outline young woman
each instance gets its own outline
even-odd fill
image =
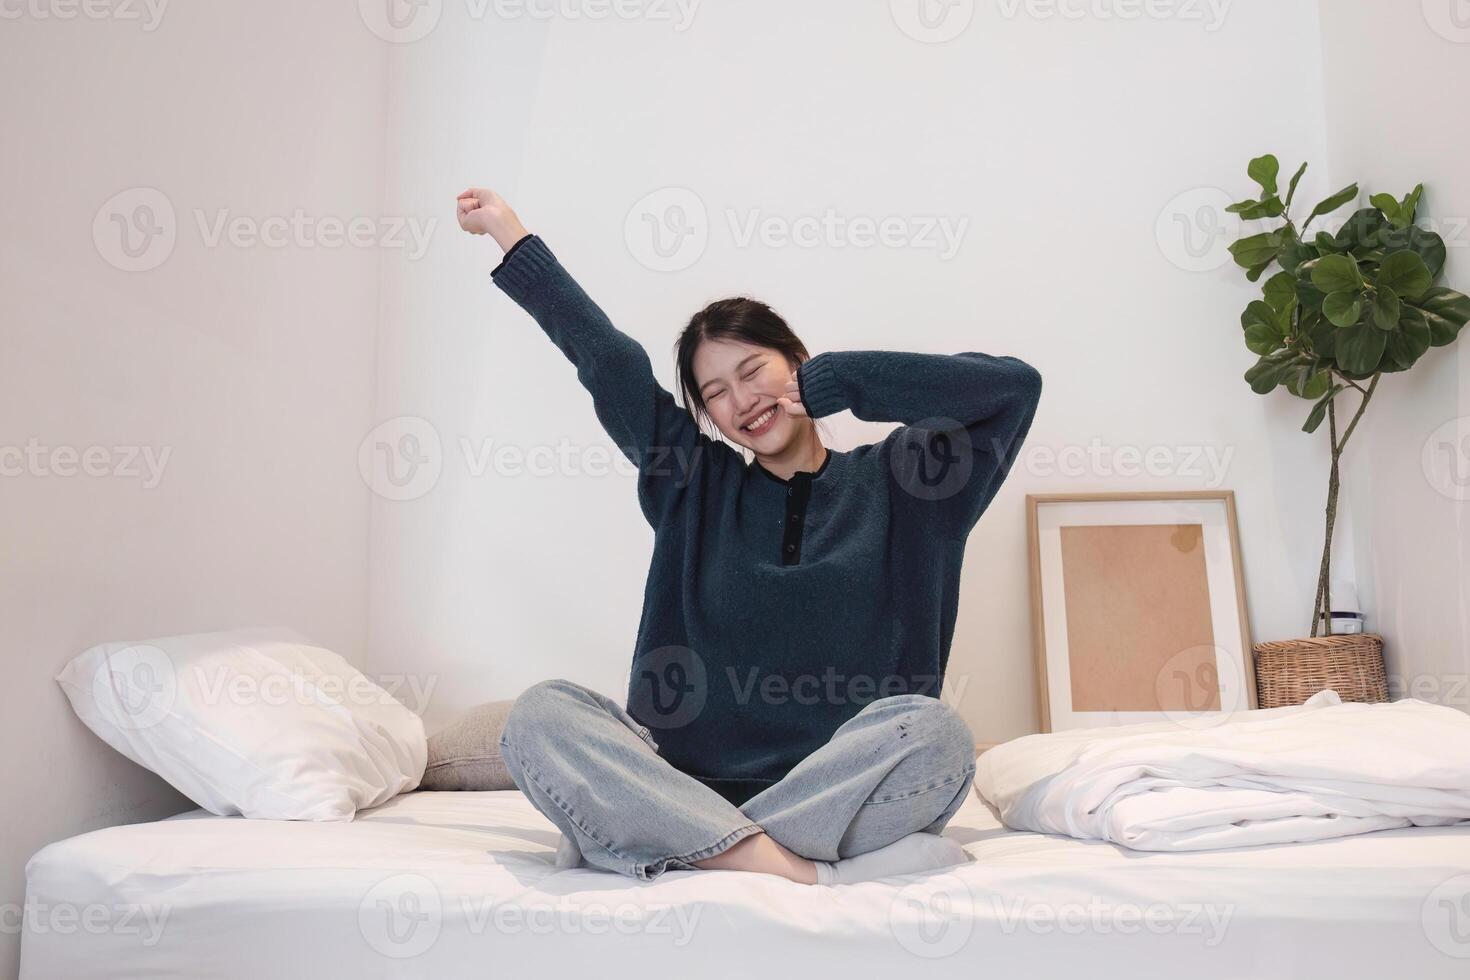
[[[657,381],[642,345],[615,328],[537,235],[490,189],[470,188],[456,202],[462,229],[492,236],[504,253],[492,281],[527,312],[572,362],[604,427],[639,471],[636,492],[655,539],[625,707],[587,687],[560,679],[536,683],[515,701],[499,742],[512,780],[564,834],[559,864],[574,861],[648,880],[668,869],[715,868],[766,872],[804,883],[841,883],[959,863],[964,851],[939,834],[970,791],[975,765],[974,738],[965,723],[938,699],[954,628],[965,539],[1010,469],[1033,419],[1042,385],[1039,372],[1018,358],[977,353],[942,355],[875,350],[820,353],[814,357],[770,306],[747,298],[722,299],[695,315],[677,342],[678,379],[688,411]],[[866,420],[903,423],[880,443],[837,452],[821,443],[814,420],[847,409]],[[728,442],[707,437],[700,421],[713,425]]]

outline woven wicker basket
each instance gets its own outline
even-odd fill
[[[1299,704],[1317,692],[1329,688],[1335,690],[1344,701],[1367,702],[1386,702],[1388,697],[1382,638],[1379,634],[1361,633],[1259,643],[1254,646],[1259,708],[1267,708]]]

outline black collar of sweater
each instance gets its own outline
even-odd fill
[[[829,447],[824,459],[820,466],[814,471],[796,471],[790,480],[783,479],[763,467],[758,460],[753,460],[753,466],[762,474],[769,479],[784,486],[789,486],[799,481],[814,479],[822,474],[829,466],[835,454]]]

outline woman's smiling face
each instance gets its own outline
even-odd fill
[[[728,440],[764,455],[780,453],[800,431],[786,411],[776,403],[793,377],[793,368],[780,351],[732,339],[708,339],[700,343],[694,354],[694,374],[708,414]]]

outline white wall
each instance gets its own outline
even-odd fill
[[[8,753],[0,807],[0,976],[15,975],[24,862],[45,843],[109,824],[156,818],[190,806],[166,785],[107,748],[78,722],[52,677],[70,656],[99,641],[267,623],[291,624],[358,659],[364,641],[368,502],[355,460],[371,411],[379,249],[205,246],[193,212],[225,209],[254,223],[274,215],[375,216],[381,182],[384,45],[362,28],[353,5],[275,3],[171,5],[152,29],[132,21],[11,17],[0,23],[0,75],[6,94],[0,192],[0,451],[36,446],[35,463],[0,456],[0,660],[5,676],[0,742]],[[161,237],[142,256],[167,259],[150,271],[122,271],[116,233],[94,244],[93,219],[114,194],[139,186],[162,190],[175,210],[176,245],[168,255]],[[167,451],[160,479],[130,475],[123,455],[91,456],[93,472],[117,465],[110,475],[61,475],[80,464],[65,452],[96,446]],[[130,216],[133,199],[115,205]]]
[[[1454,346],[1431,350],[1409,373],[1385,376],[1344,454],[1344,485],[1353,502],[1356,567],[1371,629],[1382,631],[1387,641],[1386,656],[1397,696],[1416,696],[1470,710],[1470,512],[1470,335],[1463,334]],[[1464,125],[1463,95],[1470,87],[1470,24],[1458,26],[1451,15],[1465,6],[1452,0],[1391,4],[1362,0],[1325,0],[1321,3],[1326,115],[1334,184],[1361,183],[1366,194],[1388,192],[1400,197],[1420,182],[1427,184],[1420,222],[1438,231],[1450,245],[1444,284],[1470,291],[1470,175],[1464,163],[1470,154],[1470,133]],[[1427,471],[1421,462],[1427,446],[1441,466]]]
[[[618,324],[646,345],[662,383],[673,386],[671,343],[690,314],[712,299],[744,291],[773,303],[814,350],[869,348],[1016,353],[1040,368],[1047,384],[1025,457],[970,539],[949,691],[982,741],[1035,730],[1023,505],[1027,491],[1225,487],[1237,490],[1252,620],[1258,639],[1304,635],[1310,617],[1324,454],[1296,431],[1306,406],[1252,394],[1240,375],[1254,360],[1241,343],[1238,314],[1254,293],[1217,239],[1203,259],[1185,252],[1178,221],[1251,192],[1244,165],[1261,151],[1316,164],[1303,197],[1327,192],[1315,3],[1245,0],[1226,6],[1224,22],[1046,17],[1044,5],[980,4],[965,30],[946,43],[924,43],[900,29],[887,4],[705,1],[686,26],[653,19],[474,19],[469,6],[448,2],[432,31],[390,52],[388,210],[449,212],[455,193],[475,183],[500,189]],[[472,473],[460,446],[611,448],[563,355],[489,282],[493,243],[447,235],[418,263],[395,257],[385,270],[377,419],[441,444],[437,483],[425,476],[415,499],[374,501],[369,660],[377,672],[422,671],[440,682],[428,714],[431,726],[478,700],[512,696],[537,679],[564,675],[622,697],[653,537],[640,518],[631,475]],[[926,248],[740,244],[735,229],[754,214],[787,223],[831,209],[844,219],[897,217],[910,230],[928,216],[969,223],[957,253],[947,259]],[[1041,452],[1086,452],[1095,439],[1104,453],[1164,447],[1173,462],[1164,474],[1056,473]],[[678,205],[708,245],[695,262],[659,272],[644,221],[676,222]],[[842,415],[832,427],[838,449],[879,438],[886,429]],[[1217,477],[1193,458],[1206,449],[1229,464]]]

